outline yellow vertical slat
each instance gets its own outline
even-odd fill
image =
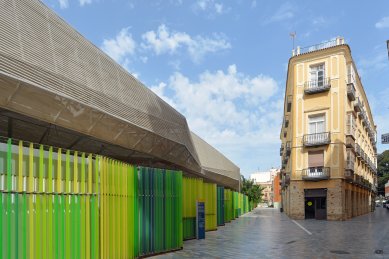
[[[22,192],[23,190],[23,145],[22,141],[19,141],[19,149],[18,166],[19,170],[18,175],[18,189],[17,187],[18,192]]]
[[[92,179],[93,165],[93,161],[91,153],[88,157],[88,174],[87,178],[88,180],[87,179],[88,184],[87,189],[87,193],[90,194],[92,193]]]
[[[73,193],[77,194],[79,193],[78,184],[78,153],[76,150],[74,153],[74,161],[73,166],[74,164],[73,181]]]
[[[88,161],[87,165],[88,167],[86,178],[87,178],[86,182],[88,183],[86,193],[87,193],[86,198],[86,216],[85,214],[86,220],[86,259],[90,259],[91,253],[90,254],[91,246],[91,242],[90,216],[91,218],[90,209],[90,195],[92,192],[92,177],[93,161],[92,156],[90,153],[88,157]]]
[[[34,213],[35,215],[34,208],[34,204],[33,199],[34,195],[32,194],[34,191],[34,177],[33,173],[34,163],[33,159],[34,157],[34,152],[33,145],[34,144],[30,143],[29,150],[29,160],[28,181],[28,192],[30,192],[29,196],[28,194],[29,220],[29,258],[34,259],[35,257],[35,246],[34,242],[35,238],[35,226]]]
[[[81,158],[82,162],[81,165],[82,163],[81,174],[81,193],[84,194],[85,194],[86,183],[85,180],[85,153],[82,153]]]
[[[61,185],[62,181],[62,152],[61,148],[58,149],[57,166],[57,171],[56,188],[56,192],[58,193],[62,193],[62,189]]]

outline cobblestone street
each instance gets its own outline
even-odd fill
[[[154,257],[155,258],[389,258],[389,210],[377,207],[375,212],[346,221],[341,222],[333,221],[299,220],[294,221],[275,209],[257,209],[220,228],[216,231],[206,233],[206,240],[192,240],[184,242],[184,249],[179,251]]]

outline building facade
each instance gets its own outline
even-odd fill
[[[281,172],[279,171],[281,170],[272,168],[268,171],[262,172],[257,172],[250,175],[250,179],[254,181],[254,183],[263,187],[262,194],[262,202],[266,203],[269,205],[273,205],[278,208],[280,204],[280,199],[279,195],[275,196],[275,191],[279,191],[279,178],[277,178],[277,175]],[[277,190],[275,189],[278,188]]]
[[[295,219],[307,219],[312,218],[334,220],[344,220],[367,213],[374,209],[373,203],[376,191],[377,176],[376,178],[376,128],[366,94],[352,58],[350,47],[339,37],[334,40],[307,48],[297,47],[289,61],[285,94],[283,123],[281,129],[280,138],[282,142],[280,152],[282,164],[282,176],[281,183],[283,208],[286,214]]]

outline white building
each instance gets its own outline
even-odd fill
[[[274,177],[281,171],[278,169],[273,168],[268,171],[251,173],[253,174],[250,175],[250,180],[253,180],[255,185],[256,184],[261,186],[265,188],[264,189],[262,193],[262,201],[268,204],[269,205],[273,205],[273,199],[274,195],[273,191],[273,185]],[[274,207],[278,208],[279,206],[278,201],[276,205],[276,203],[274,203]],[[278,184],[280,183],[275,183]]]

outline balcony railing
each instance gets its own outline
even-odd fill
[[[362,109],[362,104],[358,96],[355,100],[354,105],[354,109],[356,112],[360,112]]]
[[[326,180],[330,178],[330,168],[328,167],[311,167],[309,168],[303,169],[302,174],[302,179],[304,180],[317,181],[322,180]]]
[[[350,158],[347,158],[346,163],[346,170],[354,171],[354,160],[351,156]]]
[[[355,124],[354,122],[351,126],[351,124],[347,124],[346,127],[346,135],[351,136],[355,139],[355,133],[356,127],[355,129]]]
[[[316,146],[329,144],[331,141],[331,136],[330,132],[321,132],[323,133],[305,134],[303,138],[304,146]]]
[[[299,48],[301,47],[297,47],[297,51],[293,50],[293,56],[296,55],[302,54],[314,51],[331,47],[336,46],[342,44],[344,44],[344,39],[339,37],[338,38],[328,41],[317,44],[311,46],[305,47]]]
[[[351,74],[348,75],[347,91],[347,95],[350,101],[354,101],[356,97],[356,92],[354,84],[354,76]]]
[[[354,172],[349,170],[346,170],[344,173],[344,177],[346,181],[351,182],[354,180]]]
[[[281,187],[283,188],[289,185],[290,183],[290,176],[291,175],[287,174],[283,176],[281,182]]]
[[[359,144],[356,144],[355,146],[355,150],[357,157],[361,157],[361,150],[362,150]]]
[[[291,141],[287,141],[289,142],[286,142],[286,155],[289,156],[291,152]]]
[[[331,88],[330,78],[324,78],[321,80],[315,80],[309,81],[305,83],[304,92],[307,94],[312,94],[327,91]]]

